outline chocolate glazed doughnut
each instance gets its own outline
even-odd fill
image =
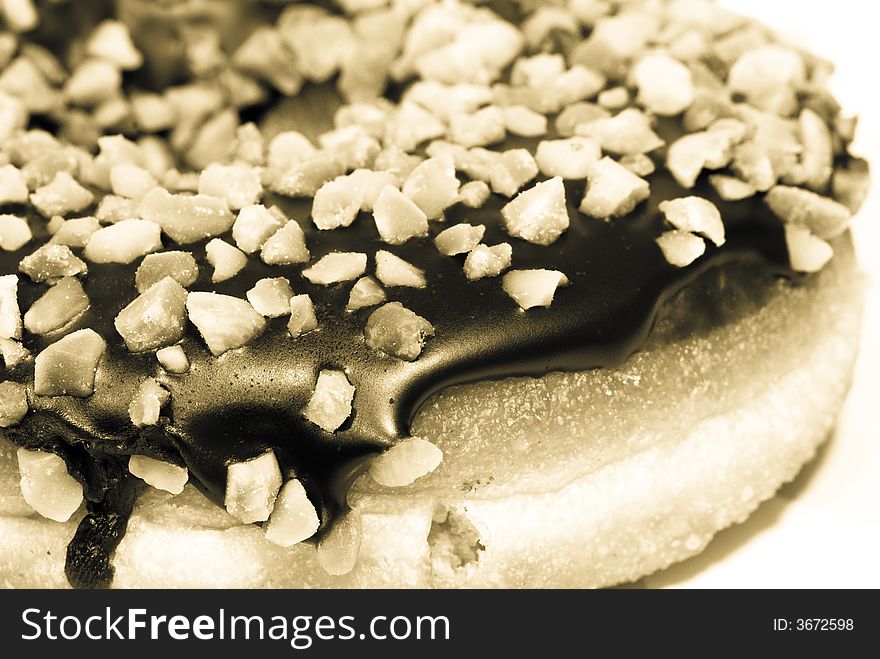
[[[294,7],[238,42],[208,30],[185,44],[195,80],[159,96],[128,88],[131,108],[118,125],[141,140],[102,136],[96,155],[14,125],[5,152],[26,193],[8,195],[10,218],[0,259],[6,282],[3,423],[17,452],[23,496],[9,494],[2,573],[10,584],[93,586],[492,586],[607,585],[633,579],[699,551],[716,531],[744,517],[794,474],[826,434],[846,390],[856,346],[861,300],[846,225],[863,192],[866,166],[846,151],[853,131],[823,87],[823,63],[772,42],[766,31],[700,2],[702,23],[673,3],[592,15],[586,8],[512,13],[521,31],[488,10],[447,3],[402,16],[397,9],[345,17],[313,7]],[[99,112],[116,97],[73,84],[84,66],[137,70],[120,22],[95,28],[58,101],[89,107],[96,128],[111,134],[117,126]],[[370,37],[399,24],[399,43],[377,46]],[[309,34],[346,44],[318,56]],[[431,50],[421,37],[443,25],[452,31]],[[35,545],[52,547],[30,570],[20,567]],[[388,75],[396,80],[384,100],[365,100]],[[356,57],[368,41],[376,70],[365,71]],[[783,74],[770,85],[758,74],[769,61]],[[3,483],[18,479],[10,448]],[[172,157],[203,172],[191,176],[174,169]],[[746,377],[743,365],[758,361],[763,373]],[[717,46],[696,43],[693,34],[717,37]],[[57,522],[22,516],[32,508]]]

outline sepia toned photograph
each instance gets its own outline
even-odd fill
[[[874,10],[868,2],[717,0],[0,0],[0,587],[7,589],[696,589],[880,588],[880,434],[874,417],[880,357],[880,208],[870,182],[880,154]]]

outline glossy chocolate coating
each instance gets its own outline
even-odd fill
[[[447,210],[445,222],[431,223],[431,237],[392,247],[380,241],[371,214],[362,214],[350,228],[319,232],[309,220],[310,200],[267,198],[266,203],[277,203],[305,230],[313,261],[332,251],[366,251],[372,273],[377,249],[387,249],[425,270],[428,284],[424,289],[388,288],[388,296],[430,321],[436,330],[418,359],[408,363],[380,353],[365,345],[362,330],[373,307],[352,313],[344,311],[352,282],[316,287],[301,276],[302,266],[266,266],[254,255],[237,277],[212,285],[203,241],[191,247],[200,265],[200,277],[190,290],[214,291],[241,297],[262,277],[288,277],[295,293],[309,293],[315,305],[320,329],[293,340],[286,329],[287,318],[269,320],[265,332],[244,347],[213,357],[190,322],[182,343],[192,366],[184,375],[165,374],[152,353],[131,354],[112,324],[116,315],[138,295],[133,282],[137,265],[91,264],[83,282],[92,307],[65,332],[91,326],[107,340],[107,349],[98,369],[95,394],[87,398],[30,396],[32,412],[10,435],[18,444],[59,452],[85,486],[92,513],[83,524],[113,526],[114,538],[123,529],[132,498],[119,493],[136,479],[123,477],[128,454],[141,453],[188,466],[192,482],[218,504],[223,504],[227,465],[273,449],[286,476],[295,475],[304,483],[326,526],[345,505],[345,494],[366,460],[408,434],[409,424],[424,399],[445,386],[475,380],[617,365],[644,343],[659,304],[705,270],[730,261],[750,261],[772,273],[787,273],[787,254],[781,224],[757,197],[735,203],[722,203],[703,177],[695,190],[682,190],[664,168],[649,177],[652,197],[627,216],[609,222],[586,218],[576,210],[586,184],[582,180],[565,184],[572,226],[547,248],[509,237],[504,230],[499,211],[506,200],[494,194],[479,211],[457,205]],[[514,268],[549,268],[563,271],[571,284],[558,290],[552,306],[523,312],[502,290],[500,277],[468,282],[462,270],[464,256],[445,257],[434,248],[432,236],[459,222],[487,225],[484,244],[512,243]],[[683,270],[667,264],[654,239],[666,228],[658,206],[663,200],[691,194],[707,197],[721,208],[728,240],[721,249],[708,244],[705,256]],[[356,389],[353,415],[336,433],[328,434],[301,416],[320,369],[343,369]],[[129,421],[128,404],[145,377],[156,377],[172,394],[159,426],[139,430]],[[68,555],[68,579],[75,585],[107,585],[113,570],[82,559],[90,553],[76,548],[76,542],[97,543],[82,526]],[[37,239],[17,252],[0,254],[2,274],[17,272],[19,260],[46,239],[43,220],[32,222]],[[21,307],[26,310],[47,288],[22,276],[19,293]],[[25,334],[24,345],[36,354],[58,338]],[[670,142],[680,130],[677,120],[662,120],[657,131]],[[21,365],[12,376],[32,385],[32,365]],[[94,563],[109,560],[112,544],[95,553]],[[178,248],[165,237],[167,249]],[[654,155],[662,163],[663,150]]]

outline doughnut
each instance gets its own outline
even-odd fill
[[[779,39],[770,30],[703,0],[439,3],[343,0],[331,5],[201,0],[121,0],[78,12],[69,4],[18,3],[6,10],[6,59],[0,74],[0,341],[4,367],[0,395],[0,584],[9,587],[600,587],[628,583],[700,552],[717,532],[742,520],[798,473],[828,435],[846,396],[858,348],[863,292],[848,225],[867,193],[868,164],[848,151],[856,126],[826,89],[831,65]]]

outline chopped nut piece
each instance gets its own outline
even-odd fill
[[[229,464],[227,470],[227,478],[225,498],[224,502],[227,512],[247,524],[268,520],[273,510],[282,481],[280,469],[274,453],[271,449],[264,454],[246,461]]]
[[[282,277],[266,278],[260,280],[247,292],[246,297],[253,307],[263,316],[272,318],[286,315],[290,313],[290,302],[293,292],[287,279]]]
[[[140,455],[132,455],[129,460],[128,466],[130,473],[153,487],[176,495],[182,492],[189,478],[188,469],[171,463]]]
[[[447,256],[451,256],[469,252],[479,244],[483,237],[486,227],[483,225],[473,225],[462,223],[449,228],[441,232],[435,239],[435,244],[439,252]]]
[[[478,245],[471,250],[466,258],[463,266],[466,277],[470,280],[476,280],[486,277],[494,277],[510,267],[512,256],[512,247],[507,243],[501,243],[490,247],[482,244]]]
[[[423,271],[397,256],[384,250],[379,250],[376,254],[376,275],[385,286],[401,286],[423,288],[427,285]]]
[[[411,437],[401,441],[384,453],[374,458],[370,465],[369,474],[376,483],[389,487],[402,487],[410,484],[419,478],[435,470],[442,461],[442,451],[432,443],[417,437]]]
[[[255,168],[246,163],[239,162],[228,165],[213,163],[201,172],[199,179],[198,190],[199,194],[225,199],[230,209],[237,210],[257,203],[261,198],[263,190],[259,174]]]
[[[361,276],[366,271],[367,259],[366,254],[353,252],[334,252],[324,256],[317,262],[303,271],[302,275],[313,284],[328,285],[355,279]]]
[[[450,119],[449,135],[451,140],[456,143],[466,147],[484,146],[502,141],[506,135],[505,121],[504,116],[500,108],[493,106],[489,106],[471,114],[457,114]]]
[[[315,313],[313,304],[310,297],[306,294],[294,295],[290,300],[290,312],[291,316],[288,325],[288,331],[293,338],[295,338],[319,328]]]
[[[699,234],[709,239],[717,246],[723,245],[725,241],[725,228],[719,211],[715,205],[706,199],[695,196],[691,196],[664,201],[659,204],[659,209],[664,215],[667,221],[676,228],[681,230]]]
[[[83,329],[72,333],[50,345],[36,356],[34,364],[34,392],[38,395],[54,396],[65,395],[80,397],[86,397],[94,394],[96,371],[106,346],[104,339],[91,329]]]
[[[626,87],[619,86],[607,89],[599,93],[597,100],[599,105],[609,110],[620,110],[628,106],[630,99],[629,93]]]
[[[131,94],[130,98],[133,116],[138,126],[147,133],[154,133],[172,128],[177,118],[175,108],[165,97],[152,93],[138,91]]]
[[[490,193],[490,189],[486,182],[477,180],[463,184],[459,190],[459,201],[466,206],[474,209],[482,207],[484,203],[488,200]]]
[[[36,334],[46,334],[63,327],[83,313],[89,306],[89,300],[78,280],[73,277],[66,277],[51,288],[31,306],[24,316],[24,327],[29,331]]]
[[[134,70],[140,68],[143,62],[143,56],[133,44],[127,25],[119,21],[113,20],[105,20],[98,25],[91,34],[86,44],[86,51],[88,55],[108,60],[114,63],[123,70]]]
[[[36,282],[52,281],[63,277],[83,274],[87,272],[86,264],[72,253],[69,247],[63,245],[45,244],[19,262],[19,270]]]
[[[262,25],[255,29],[233,54],[233,61],[236,67],[269,83],[286,96],[295,96],[302,87],[303,77],[295,67],[295,56],[285,43],[277,29]]]
[[[809,188],[820,193],[826,189],[834,170],[833,163],[833,146],[831,133],[824,119],[808,107],[801,111],[798,122],[800,139],[804,149],[801,155],[801,165],[804,184]]]
[[[557,176],[537,184],[531,188],[522,192],[515,198],[501,209],[507,232],[511,235],[537,244],[546,245],[552,244],[569,227],[569,217],[566,205],[565,190],[561,177]]]
[[[64,245],[71,247],[85,247],[91,236],[101,228],[100,222],[94,217],[81,217],[63,221],[52,236],[50,243]]]
[[[347,177],[343,176],[323,184],[316,192],[312,208],[312,220],[317,227],[322,230],[327,230],[350,226],[354,221],[363,203],[362,190]]]
[[[161,248],[161,230],[159,225],[151,221],[136,219],[128,219],[100,229],[91,236],[85,248],[84,255],[88,260],[94,263],[130,263],[138,258]]]
[[[187,291],[171,277],[166,277],[151,286],[122,310],[117,316],[114,322],[116,330],[123,338],[129,350],[135,352],[151,350],[174,343],[182,337],[186,318]]]
[[[170,399],[170,393],[165,389],[153,378],[147,378],[141,384],[128,409],[131,422],[138,428],[156,425],[159,420],[161,409]]]
[[[230,279],[239,273],[245,266],[247,262],[247,257],[242,251],[218,238],[214,238],[206,244],[206,256],[209,263],[214,269],[211,280],[214,284]]]
[[[156,357],[163,368],[169,373],[180,374],[188,372],[190,367],[189,361],[183,348],[178,345],[162,348],[156,351]]]
[[[30,196],[30,200],[33,205],[44,217],[49,218],[55,215],[63,216],[73,212],[81,211],[93,203],[95,197],[90,191],[83,187],[68,173],[60,170],[55,176],[50,183],[36,189]]]
[[[195,170],[202,170],[212,163],[225,158],[231,145],[235,138],[235,133],[239,124],[239,114],[232,108],[228,108],[211,117],[197,129],[193,140],[189,145],[184,155],[184,160],[187,165]]]
[[[267,265],[287,265],[308,262],[310,254],[305,242],[305,235],[298,222],[291,220],[286,223],[266,240],[261,251],[261,258]]]
[[[748,198],[757,194],[757,189],[751,184],[733,176],[719,174],[709,175],[709,181],[722,200],[727,201],[738,201]]]
[[[29,410],[26,389],[24,385],[10,381],[4,381],[0,383],[0,428],[7,428],[16,425],[22,420]]]
[[[347,311],[354,311],[379,304],[386,300],[386,295],[384,291],[372,277],[366,276],[359,279],[352,288],[346,308]]]
[[[27,113],[49,113],[61,103],[57,92],[48,82],[43,74],[29,58],[19,56],[7,65],[0,76],[0,91],[4,92],[5,97],[13,97],[21,101],[22,107],[10,107],[9,110],[16,115],[14,122],[22,127],[27,123]]]
[[[33,0],[5,0],[2,4],[2,10],[4,21],[12,32],[23,33],[32,30],[38,26],[40,19],[38,11],[34,4]]]
[[[704,168],[717,169],[724,167],[732,160],[735,140],[728,132],[710,130],[686,135],[671,144],[667,154],[667,166],[680,185],[687,188],[694,187],[697,179]]]
[[[400,245],[412,238],[426,236],[428,232],[427,216],[415,203],[396,188],[389,185],[384,188],[377,199],[374,208],[373,214],[377,229],[383,241],[393,245]]]
[[[513,270],[505,274],[502,280],[502,288],[524,311],[537,306],[546,307],[551,306],[557,287],[568,285],[568,279],[562,272],[543,269],[533,269],[529,270]]]
[[[801,188],[779,185],[772,188],[765,196],[765,201],[775,215],[787,223],[804,226],[816,237],[826,240],[841,234],[845,231],[851,218],[851,212],[846,206],[831,199]]]
[[[219,235],[229,230],[232,226],[235,218],[229,209],[225,199],[200,194],[196,195],[170,194],[162,188],[155,188],[142,199],[139,209],[139,214],[143,219],[156,222],[173,241],[183,244],[192,243],[202,239]]]
[[[27,221],[23,218],[13,215],[0,215],[0,249],[7,251],[16,251],[21,248],[31,240],[33,236]]]
[[[197,262],[191,253],[179,251],[171,251],[146,255],[135,274],[135,284],[139,293],[143,293],[152,286],[166,277],[171,277],[182,287],[187,288],[195,282],[199,273]]]
[[[20,339],[22,334],[22,320],[17,297],[18,285],[18,276],[14,274],[0,276],[0,339]]]
[[[92,116],[96,125],[100,128],[106,130],[118,130],[130,117],[130,105],[123,97],[112,97],[101,100],[93,110]]]
[[[83,486],[68,471],[67,466],[61,457],[53,453],[37,450],[29,450],[20,446],[17,451],[18,466],[21,478],[20,485],[24,499],[35,511],[44,517],[57,522],[67,522],[83,501]]]
[[[294,131],[279,132],[268,145],[267,164],[270,170],[286,171],[311,158],[316,152],[315,146],[301,133]]]
[[[308,79],[317,82],[323,82],[329,79],[339,68],[346,53],[352,46],[354,38],[349,23],[341,17],[314,6],[294,5],[286,8],[277,21],[277,28],[284,42],[294,54],[297,69]]]
[[[118,96],[122,83],[121,71],[116,64],[102,59],[94,59],[83,60],[74,70],[64,86],[64,95],[72,104],[88,108],[93,108],[101,103],[112,99]]]
[[[27,182],[24,175],[18,168],[10,164],[0,167],[0,204],[24,203],[28,201],[29,190]]]
[[[350,384],[344,372],[336,370],[325,370],[319,373],[315,387],[308,403],[302,413],[305,418],[329,433],[335,432],[351,415],[355,387]]]
[[[587,177],[590,166],[601,158],[601,147],[597,142],[589,138],[581,137],[572,137],[567,139],[555,140],[546,140],[539,142],[536,153],[536,160],[541,172],[548,177],[561,177],[565,179],[582,179]]]
[[[677,230],[671,230],[663,233],[655,240],[662,251],[665,258],[672,266],[683,267],[689,265],[703,254],[705,250],[705,241],[701,237],[687,231]]]
[[[504,152],[495,158],[490,170],[490,184],[493,191],[504,196],[511,197],[524,185],[537,176],[539,169],[532,154],[526,149],[512,149]]]
[[[579,207],[581,212],[597,219],[608,219],[625,215],[633,211],[636,206],[650,196],[650,188],[648,182],[634,174],[623,166],[606,156],[591,166],[588,175],[588,184],[586,193]]]
[[[7,369],[10,369],[26,361],[30,361],[30,351],[25,348],[16,340],[7,338],[0,338],[0,358]],[[1,316],[3,311],[0,311]]]
[[[678,60],[662,52],[655,52],[642,57],[635,65],[632,71],[632,78],[639,90],[638,101],[655,114],[666,116],[674,116],[686,110],[694,101],[694,87],[690,70]]]
[[[370,315],[365,328],[365,339],[368,346],[394,357],[408,361],[413,361],[421,354],[426,338],[434,335],[434,328],[427,320],[411,311],[398,302],[392,302],[384,305]]]
[[[538,113],[525,106],[519,105],[504,107],[502,110],[505,127],[508,132],[514,135],[529,137],[536,137],[545,135],[547,132],[548,124],[546,116]]]
[[[113,166],[110,171],[110,183],[113,194],[132,199],[140,199],[147,194],[150,190],[158,185],[156,180],[150,172],[143,168],[130,163],[120,163]]]
[[[520,57],[514,63],[511,73],[511,84],[539,88],[551,83],[565,72],[566,67],[565,58],[561,54],[539,53],[530,57]]]
[[[318,542],[317,547],[317,557],[320,565],[330,576],[340,576],[348,573],[354,568],[361,545],[362,535],[360,516],[356,511],[349,511],[336,520]]]
[[[732,91],[743,94],[751,104],[758,108],[782,115],[789,115],[796,109],[797,103],[795,92],[806,80],[806,67],[800,54],[781,45],[769,44],[749,50],[742,54],[731,67],[728,78],[728,85]]]
[[[445,209],[457,202],[460,183],[456,177],[454,161],[451,155],[446,154],[432,157],[425,160],[416,166],[408,176],[402,187],[402,193],[421,209],[428,219],[437,219],[442,217]],[[376,201],[377,206],[384,192],[384,188]]]
[[[266,160],[266,144],[262,133],[257,125],[252,122],[247,122],[237,128],[235,141],[230,149],[230,156],[235,160],[241,161],[256,167],[264,164]]]
[[[320,520],[314,506],[310,501],[304,487],[298,479],[294,478],[287,481],[281,489],[265,531],[265,536],[268,541],[283,547],[290,547],[311,537],[316,533],[320,525]]]
[[[827,242],[811,234],[809,228],[796,224],[786,223],[784,229],[790,264],[793,270],[799,272],[819,272],[833,256],[833,247]]]
[[[232,296],[203,292],[190,292],[186,299],[186,310],[191,321],[196,327],[213,355],[218,356],[229,350],[242,347],[262,332],[265,327],[265,320],[247,301]]]
[[[615,154],[626,155],[651,152],[663,146],[665,142],[652,130],[650,118],[640,111],[634,108],[628,108],[613,117],[607,118],[601,118],[588,123],[580,124],[575,128],[576,134],[596,140],[604,151]]]

